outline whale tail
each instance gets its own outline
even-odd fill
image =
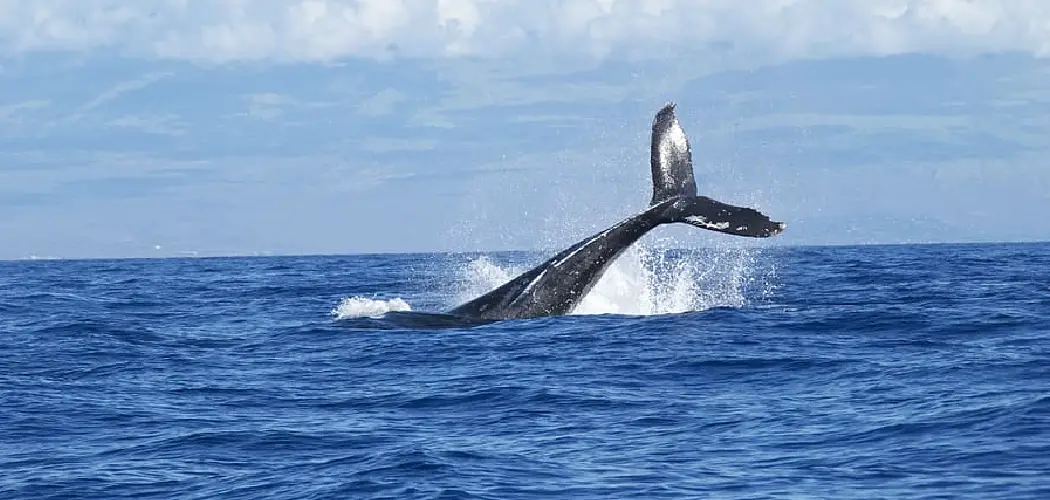
[[[754,209],[734,206],[703,196],[698,196],[693,170],[691,147],[687,137],[674,113],[675,103],[668,103],[657,112],[652,125],[651,162],[653,185],[652,206],[667,202],[669,206],[664,213],[665,222],[682,222],[704,229],[740,236],[755,237],[769,237],[783,232],[786,226],[783,222],[771,221],[768,217]]]
[[[785,223],[772,220],[767,216],[752,208],[734,206],[703,196],[692,196],[676,199],[665,212],[666,222],[680,222],[704,229],[738,236],[753,237],[769,237],[782,233],[786,227]]]
[[[651,146],[651,164],[653,185],[652,206],[674,197],[683,196],[697,196],[697,189],[694,177],[690,143],[674,112],[675,103],[668,103],[658,111],[652,123]]]

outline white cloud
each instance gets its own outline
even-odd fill
[[[0,123],[7,122],[20,123],[24,118],[25,112],[30,111],[37,110],[48,107],[52,102],[48,100],[31,100],[12,104],[0,104]]]
[[[272,93],[256,93],[245,96],[248,105],[248,110],[246,114],[253,118],[265,121],[273,121],[281,118],[284,113],[286,107],[297,105],[297,101],[293,98],[288,96]]]
[[[129,55],[209,62],[248,60],[329,61],[350,57],[384,58],[394,54],[416,57],[509,57],[525,54],[541,57],[586,57],[668,55],[705,47],[731,47],[742,55],[769,60],[840,55],[889,54],[914,51],[961,54],[1017,50],[1042,56],[1050,54],[1050,2],[1039,0],[341,0],[0,0],[0,50],[10,53],[47,50],[115,50]]]
[[[91,111],[119,98],[123,95],[132,92],[143,89],[170,75],[170,73],[150,73],[137,78],[119,83],[103,92],[91,101],[81,106],[78,110],[80,113]]]
[[[163,114],[161,115],[124,115],[109,121],[108,125],[118,127],[133,129],[149,134],[171,136],[182,136],[186,134],[186,125],[178,116],[170,114]]]

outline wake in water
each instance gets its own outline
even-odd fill
[[[762,269],[756,248],[717,248],[677,251],[637,244],[624,251],[572,313],[578,315],[604,314],[647,315],[682,313],[720,307],[746,307],[752,293],[769,294],[772,285],[768,279],[773,268]],[[448,308],[491,291],[529,269],[529,265],[502,265],[483,255],[472,260],[456,271],[456,282],[446,300]],[[413,311],[411,306],[402,298],[384,299],[349,296],[331,311],[337,319],[358,318],[378,318],[388,313]]]

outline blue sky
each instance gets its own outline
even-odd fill
[[[332,253],[555,248],[643,208],[649,197],[648,129],[653,111],[673,99],[692,142],[700,190],[728,202],[757,206],[790,226],[776,243],[793,244],[1050,240],[1050,168],[1047,157],[1050,117],[1050,2],[973,0],[575,0],[287,0],[0,0],[0,258]],[[712,243],[728,237],[688,230],[665,233]]]

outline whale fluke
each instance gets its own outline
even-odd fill
[[[774,221],[755,209],[730,205],[698,194],[693,171],[691,146],[676,116],[674,103],[668,103],[658,111],[652,123],[651,162],[653,194],[647,209],[571,246],[539,265],[490,292],[453,309],[448,314],[481,320],[537,317],[571,312],[602,276],[610,264],[628,247],[654,228],[666,223],[685,223],[704,229],[743,237],[771,237],[785,230],[785,223]]]
[[[697,189],[694,177],[691,147],[687,137],[675,114],[675,103],[668,103],[658,111],[652,123],[651,140],[651,165],[653,188],[653,193],[650,206],[676,196],[697,196]]]

